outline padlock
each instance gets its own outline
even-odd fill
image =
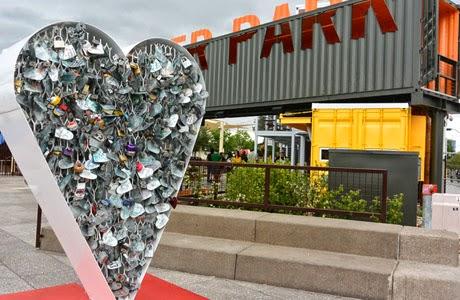
[[[61,49],[65,48],[65,43],[61,36],[56,36],[54,39],[53,45],[55,49]]]
[[[18,79],[16,79],[15,82],[15,88],[17,93],[19,94],[21,92],[22,84],[23,84],[22,80]]]
[[[181,60],[182,66],[186,69],[188,69],[191,65],[192,67],[192,64],[188,58],[184,57],[182,57]]]
[[[138,76],[141,75],[141,70],[138,64],[134,63],[131,63],[130,66],[134,74],[134,75]]]
[[[61,97],[57,95],[52,97],[51,97],[49,102],[52,106],[56,106],[60,104],[61,102]]]
[[[66,46],[65,44],[63,51],[60,51],[59,53],[59,57],[63,60],[68,60],[74,58],[77,54],[75,49],[72,44],[67,44]],[[65,81],[64,79],[61,80]],[[70,81],[69,79],[68,81]]]
[[[74,173],[76,174],[80,174],[84,171],[84,167],[83,163],[82,163],[79,161],[77,161],[74,166]]]
[[[121,164],[125,164],[128,160],[128,159],[125,154],[119,154],[119,161]]]
[[[90,86],[87,84],[85,84],[83,89],[82,92],[84,95],[88,95],[89,94]]]

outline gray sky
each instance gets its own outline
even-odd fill
[[[4,49],[41,28],[54,22],[67,20],[82,21],[95,26],[107,33],[122,47],[131,46],[147,38],[158,37],[169,38],[178,34],[187,33],[189,38],[190,32],[202,28],[209,28],[215,36],[226,33],[231,31],[233,18],[247,14],[257,14],[263,22],[271,21],[275,6],[286,2],[290,4],[291,13],[295,13],[295,5],[304,4],[304,0],[196,0],[190,1],[182,0],[127,0],[123,1],[115,0],[20,0],[0,0],[0,49]],[[328,4],[330,0],[320,0],[320,6]]]
[[[286,2],[290,4],[291,12],[295,12],[295,5],[302,4],[304,0],[198,0],[188,1],[170,0],[166,1],[152,0],[129,0],[125,1],[111,0],[69,0],[65,1],[33,0],[0,0],[0,49],[6,48],[16,42],[48,24],[59,21],[70,20],[82,21],[95,26],[107,33],[122,47],[129,46],[148,38],[155,37],[169,38],[176,35],[193,31],[204,27],[211,29],[215,36],[232,31],[232,20],[236,17],[247,14],[257,14],[263,23],[270,21],[273,15],[274,7],[278,4]]]
[[[271,21],[275,6],[286,2],[290,4],[291,13],[295,13],[295,5],[304,4],[304,0],[197,0],[189,1],[169,0],[165,1],[155,0],[81,0],[77,1],[73,0],[0,0],[0,50],[6,48],[43,27],[54,22],[72,20],[85,22],[95,26],[108,34],[123,48],[137,43],[147,38],[158,37],[169,38],[176,35],[184,33],[190,34],[194,29],[209,28],[215,36],[226,33],[231,31],[233,18],[247,14],[257,14],[263,23]],[[460,118],[456,117],[448,126],[460,129]],[[457,131],[447,133],[449,138],[460,140],[460,135]],[[328,4],[328,0],[321,0],[320,5]],[[460,151],[460,141],[457,147]],[[460,0],[454,0],[459,4]]]

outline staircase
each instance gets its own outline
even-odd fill
[[[422,229],[393,225],[256,212],[187,206],[180,206],[174,211],[153,261],[154,266],[167,269],[298,289],[343,296],[371,299],[460,299],[460,269],[458,265],[458,253],[459,243],[457,234],[440,231],[427,231]],[[44,226],[43,231],[42,248],[46,250],[61,250],[52,230]]]

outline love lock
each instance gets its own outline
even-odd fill
[[[61,36],[56,36],[54,39],[53,43],[54,49],[61,49],[65,48],[65,43]]]
[[[90,297],[97,298],[102,290],[111,291],[112,297],[134,299],[143,278],[144,268],[149,265],[172,210],[171,200],[177,195],[205,112],[205,101],[208,96],[199,66],[187,50],[167,40],[153,39],[145,41],[134,47],[126,57],[117,45],[106,35],[95,28],[81,23],[65,22],[44,29],[31,38],[19,56],[13,89],[16,93],[18,106],[23,110],[44,155],[81,233],[97,261],[98,274],[92,274],[93,278],[80,278]],[[63,248],[70,252],[78,250],[67,247],[65,238],[56,229],[56,234],[63,242]],[[44,211],[49,219],[61,217],[51,211]],[[31,174],[27,168],[22,170],[26,178]],[[80,260],[76,269],[78,275],[85,273],[78,268]],[[95,260],[89,259],[85,262],[89,265]],[[98,278],[104,278],[102,288]]]

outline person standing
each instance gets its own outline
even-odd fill
[[[213,166],[209,165],[207,167],[207,182],[211,182],[212,174],[212,167]],[[207,161],[210,162],[212,161],[212,156],[214,153],[214,149],[212,148],[211,147],[210,151],[207,156]]]
[[[246,150],[243,150],[243,152],[241,156],[242,161],[243,161],[247,163],[248,161],[248,156]]]
[[[235,155],[232,159],[232,163],[234,163],[238,164],[242,163],[242,161],[241,157],[239,153],[239,151],[235,151]]]

